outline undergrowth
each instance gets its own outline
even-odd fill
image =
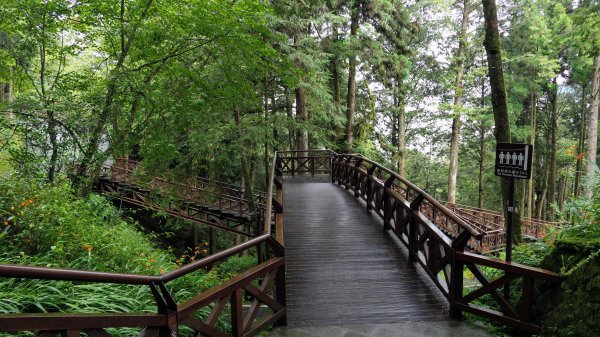
[[[0,177],[0,263],[152,275],[158,275],[178,268],[183,262],[171,250],[158,248],[152,235],[144,234],[138,225],[130,219],[126,222],[120,213],[103,197],[93,194],[83,198],[76,195],[67,182],[50,185],[40,181],[20,179],[15,177]],[[85,312],[89,313],[156,312],[157,308],[149,287],[143,286],[6,278],[0,278],[0,313]],[[182,302],[255,265],[256,257],[242,257],[232,257],[209,271],[201,270],[170,282],[167,286],[177,301]],[[116,331],[117,336],[129,336],[137,333],[129,328]],[[225,319],[219,322],[220,329],[227,331],[231,328]],[[198,314],[207,316],[209,307]]]

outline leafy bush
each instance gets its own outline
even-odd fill
[[[67,183],[50,185],[41,181],[21,179],[13,176],[0,179],[0,263],[16,264],[142,274],[157,275],[174,269],[183,263],[171,251],[157,248],[154,243],[155,237],[143,234],[138,225],[123,220],[120,213],[103,197],[92,194],[85,198],[78,197]],[[18,279],[0,279],[0,313],[37,312],[155,312],[157,307],[148,287],[110,284]],[[170,282],[167,286],[178,302],[186,300],[209,288],[219,284],[255,264],[257,258],[252,256],[239,257],[235,256],[207,271],[201,270]],[[227,321],[219,321],[220,327],[226,331],[231,328]],[[210,308],[205,308],[199,315],[207,315]],[[124,328],[120,335],[129,335],[128,330]]]
[[[542,261],[542,267],[553,270],[566,276],[560,291],[550,295],[544,310],[549,313],[542,327],[542,336],[596,336],[600,326],[600,320],[598,316],[600,308],[600,180],[597,175],[594,180],[595,192],[590,200],[581,198],[570,200],[566,205],[562,214],[563,218],[570,221],[572,226],[560,231],[557,236],[552,251]]]
[[[5,260],[8,256],[26,257],[27,261],[11,260],[11,262],[58,267],[64,267],[105,271],[157,274],[177,267],[171,262],[172,256],[168,251],[156,249],[150,240],[133,226],[120,218],[118,213],[105,198],[92,194],[86,198],[79,198],[72,192],[68,184],[48,185],[41,182],[0,178],[0,216],[3,226],[0,241]]]

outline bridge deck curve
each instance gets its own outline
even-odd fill
[[[436,321],[448,319],[447,303],[424,273],[415,265],[408,262],[407,251],[395,237],[383,232],[383,225],[380,218],[366,210],[365,204],[343,188],[326,180],[327,176],[312,178],[299,176],[286,178],[284,185],[284,210],[286,259],[287,319],[290,326],[313,326],[400,322],[405,321]]]

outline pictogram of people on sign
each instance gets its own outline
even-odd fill
[[[498,143],[496,149],[495,171],[495,175],[499,176],[523,179],[529,179],[531,175],[531,159],[533,148],[530,144]]]
[[[500,163],[500,164],[511,165],[519,165],[519,166],[523,165],[524,156],[523,154],[519,152],[517,156],[517,152],[509,153],[511,152],[504,153],[502,150],[499,155]]]

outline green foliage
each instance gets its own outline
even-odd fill
[[[67,183],[50,185],[39,181],[8,178],[0,178],[0,216],[3,220],[3,232],[0,238],[3,247],[9,247],[15,256],[40,257],[45,261],[52,261],[49,266],[56,267],[67,267],[123,272],[134,272],[158,274],[159,270],[153,266],[147,267],[147,261],[152,260],[163,268],[172,269],[173,265],[167,267],[171,259],[168,253],[157,250],[149,243],[147,238],[129,224],[120,219],[119,215],[105,198],[95,195],[91,195],[84,199],[76,197]]]
[[[598,316],[600,309],[600,226],[594,225],[581,226],[581,225],[563,230],[556,241],[552,253],[545,258],[543,265],[547,268],[559,268],[566,278],[562,285],[562,294],[556,298],[544,323],[542,331],[544,336],[595,336],[600,328],[600,320]]]
[[[153,236],[142,233],[136,225],[122,220],[122,215],[103,197],[92,194],[85,198],[76,197],[68,183],[50,185],[42,181],[26,180],[13,176],[0,178],[0,263],[79,269],[153,275],[157,275],[174,269],[186,261],[179,261],[170,251],[156,248]],[[39,312],[156,312],[156,304],[148,287],[110,284],[18,279],[7,278],[0,281],[0,313]],[[201,270],[166,284],[178,302],[186,300],[255,265],[257,257],[251,256],[232,257],[208,271]],[[231,328],[224,318],[218,325],[226,331]],[[123,329],[118,335],[128,336],[136,332]],[[209,307],[199,314],[208,315]]]

